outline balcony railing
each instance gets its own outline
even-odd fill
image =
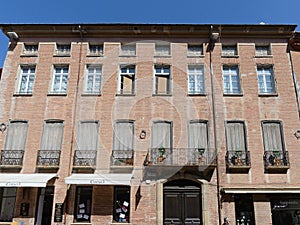
[[[1,153],[1,166],[22,166],[23,164],[24,150],[2,150]]]
[[[250,168],[251,164],[250,157],[250,153],[249,151],[241,150],[231,150],[226,152],[226,162],[227,168]]]
[[[208,148],[209,149],[201,148],[152,148],[148,150],[147,159],[146,157],[145,165],[154,165],[177,166],[216,166],[216,154],[214,149]]]
[[[264,154],[264,164],[266,169],[287,169],[290,167],[289,163],[289,159],[288,152],[286,151],[280,151],[277,150],[273,151],[265,151]]]
[[[97,151],[95,150],[75,150],[74,160],[73,165],[75,167],[95,167],[96,165],[96,159]]]
[[[113,150],[112,152],[111,161],[111,165],[114,166],[133,166],[134,160],[134,150]]]
[[[38,155],[37,164],[38,166],[47,167],[58,167],[60,162],[60,157],[61,151],[59,150],[39,150]]]

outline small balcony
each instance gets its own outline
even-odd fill
[[[289,160],[289,156],[287,151],[281,151],[275,150],[273,151],[265,151],[264,154],[264,161],[265,169],[268,171],[283,171],[283,172],[290,168]]]
[[[238,171],[243,170],[247,171],[251,168],[250,153],[249,151],[235,150],[231,150],[226,152],[226,158],[225,156],[227,169],[228,169],[232,171]]]
[[[166,166],[216,166],[216,154],[214,149],[197,148],[150,148],[148,152],[145,162],[145,166],[161,165]]]
[[[37,166],[39,168],[58,168],[60,163],[60,158],[61,150],[40,150],[38,151]]]
[[[96,165],[96,161],[97,151],[95,150],[75,150],[73,165],[73,168],[76,169],[95,169]]]
[[[2,150],[1,153],[1,162],[0,167],[2,168],[6,168],[21,169],[23,164],[24,152],[24,150]]]
[[[134,162],[134,150],[112,150],[111,161],[111,171],[116,172],[131,172],[133,168]]]

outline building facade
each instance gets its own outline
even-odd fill
[[[0,222],[19,221],[29,225],[72,224],[130,224],[134,225],[193,224],[206,225],[221,224],[224,217],[239,225],[273,225],[292,224],[300,224],[300,181],[298,175],[299,117],[298,86],[299,54],[290,48],[294,35],[295,25],[211,25],[189,24],[31,24],[17,25],[0,25],[3,32],[10,40],[0,84],[0,143],[1,149],[0,176]]]

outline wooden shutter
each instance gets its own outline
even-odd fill
[[[80,122],[79,127],[78,137],[77,144],[77,150],[97,150],[98,136],[99,123],[97,121],[93,121],[89,122],[88,120],[87,122],[83,121],[85,122]]]
[[[127,122],[118,122],[115,124],[114,137],[114,144],[113,149],[116,150],[133,150],[134,134],[134,126],[133,122]]]
[[[244,127],[244,123],[242,122],[227,122],[226,127],[226,132],[227,146],[227,150],[230,151],[245,151],[246,149],[245,144]]]
[[[41,150],[61,150],[62,141],[63,135],[63,122],[61,121],[46,121],[44,124],[43,135],[42,137]]]
[[[207,145],[208,141],[207,136],[207,123],[205,122],[190,122],[189,127],[189,148],[203,148],[207,149],[208,146]]]
[[[5,150],[25,150],[26,139],[27,135],[28,127],[28,123],[25,121],[11,121],[8,128],[8,132],[6,141]]]
[[[162,147],[167,148],[171,148],[172,143],[171,142],[172,135],[171,124],[170,122],[156,122],[153,124],[152,131],[152,148],[157,148]]]
[[[282,139],[281,134],[281,130],[280,123],[274,122],[266,122],[268,123],[263,123],[263,135],[264,141],[265,151],[271,151],[275,150],[282,151],[283,149]]]

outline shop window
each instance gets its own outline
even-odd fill
[[[248,195],[246,194],[244,195],[235,195],[235,202],[236,224],[255,225],[254,215],[254,211],[252,195]]]
[[[76,192],[76,199],[74,217],[75,215],[75,222],[90,222],[91,211],[92,201],[92,187],[77,187]]]
[[[291,199],[281,198],[279,199],[273,199],[269,202],[271,202],[272,216],[272,224],[275,225],[287,225],[289,224],[296,225],[300,224],[300,199]]]
[[[130,187],[126,186],[115,186],[114,191],[114,211],[113,216],[114,222],[128,223],[130,220],[129,216],[130,214]]]
[[[14,210],[16,195],[16,188],[0,188],[0,196],[1,204],[0,202],[1,207],[0,218],[1,221],[6,222],[12,221]]]

